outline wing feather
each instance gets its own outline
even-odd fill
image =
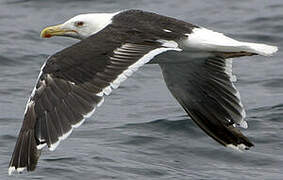
[[[27,167],[27,170],[33,170],[36,165],[40,150],[47,145],[50,150],[55,150],[61,140],[69,136],[73,129],[78,127],[84,122],[85,118],[89,117],[94,111],[98,107],[103,103],[104,99],[103,95],[108,95],[115,89],[135,71],[141,66],[148,62],[158,54],[171,50],[179,51],[178,47],[167,47],[159,42],[143,45],[145,44],[126,43],[121,45],[121,42],[109,42],[103,46],[108,49],[110,56],[105,55],[101,55],[100,46],[94,46],[93,43],[86,40],[62,51],[49,58],[43,68],[38,79],[38,82],[28,104],[24,122],[22,126],[27,126],[28,121],[28,127],[21,130],[10,164],[10,172]],[[84,49],[85,56],[81,57],[81,52],[74,54],[73,50],[79,49]],[[23,135],[31,130],[34,134]],[[31,111],[35,113],[30,116]],[[96,47],[97,51],[92,50]],[[32,141],[32,144],[27,143]]]
[[[239,94],[232,81],[232,68],[231,64],[227,63],[225,58],[218,56],[213,57],[209,57],[205,59],[191,60],[184,64],[160,64],[166,84],[173,95],[195,122],[201,128],[214,139],[225,146],[229,146],[233,145],[237,147],[243,147],[248,148],[254,145],[234,126],[240,126],[247,123],[244,121],[245,115],[243,106],[241,102]]]

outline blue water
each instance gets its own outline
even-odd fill
[[[130,180],[160,179],[164,180],[211,179],[219,180],[234,179],[262,179],[279,180],[283,178],[283,54],[280,50],[274,57],[270,58],[256,56],[252,57],[240,58],[234,61],[234,71],[238,79],[236,85],[241,94],[242,100],[247,112],[248,130],[241,130],[255,143],[255,147],[243,153],[222,147],[201,131],[185,114],[165,86],[158,65],[146,65],[129,79],[105,101],[104,105],[66,140],[53,153],[45,150],[42,154],[36,171],[10,177],[6,174],[8,165],[22,121],[26,102],[35,83],[40,67],[48,56],[78,41],[62,38],[41,39],[38,34],[46,26],[61,23],[77,14],[89,12],[111,12],[129,8],[136,8],[153,11],[166,15],[171,16],[224,33],[234,38],[241,40],[270,43],[278,46],[283,50],[283,0],[252,0],[248,1],[242,0],[204,0],[200,1],[186,0],[103,0],[99,1],[75,0],[48,1],[28,0],[0,0],[0,7],[0,179],[45,179],[49,180],[64,179],[98,179],[105,180],[109,179]]]

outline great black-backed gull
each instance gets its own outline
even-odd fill
[[[167,87],[195,123],[210,136],[222,145],[239,149],[247,149],[254,145],[235,127],[240,126],[247,129],[244,109],[240,100],[240,96],[233,83],[235,77],[232,73],[232,62],[230,58],[244,56],[258,55],[269,56],[277,51],[277,47],[261,44],[242,42],[232,39],[222,34],[177,19],[139,10],[128,10],[115,13],[96,13],[79,15],[60,25],[48,27],[41,32],[41,37],[66,36],[83,40],[49,57],[41,69],[37,83],[27,103],[22,126],[9,166],[9,175],[14,171],[22,172],[25,168],[29,172],[35,169],[42,148],[47,145],[52,152],[58,146],[59,142],[69,136],[73,128],[79,127],[103,102],[105,95],[109,95],[113,89],[118,88],[120,84],[146,63],[155,63],[160,65]]]

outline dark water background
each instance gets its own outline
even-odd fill
[[[61,23],[77,14],[89,12],[111,12],[129,8],[136,8],[158,12],[162,14],[179,18],[229,35],[240,40],[263,42],[274,44],[283,50],[283,0],[213,0],[204,0],[200,1],[192,0],[103,0],[99,1],[75,0],[47,1],[32,0],[0,0],[0,176],[0,180],[13,179],[94,179],[98,180],[103,179],[136,180],[159,179],[165,180],[210,179],[220,180],[231,179],[265,179],[276,180],[283,179],[283,54],[281,50],[273,58],[259,57],[253,57],[241,58],[234,61],[234,72],[238,78],[237,86],[240,91],[243,103],[246,108],[249,128],[243,132],[257,145],[249,151],[242,153],[221,146],[206,135],[187,117],[165,86],[158,65],[147,65],[128,80],[106,100],[103,106],[97,110],[94,116],[89,119],[66,140],[62,142],[55,152],[43,151],[36,172],[9,177],[6,172],[10,158],[22,120],[26,102],[35,83],[40,67],[48,56],[77,41],[63,38],[40,39],[39,34],[41,29],[48,25]]]

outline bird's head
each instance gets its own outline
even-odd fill
[[[40,37],[44,38],[49,38],[53,36],[63,36],[70,37],[78,39],[83,39],[88,37],[98,32],[112,22],[112,17],[116,15],[116,13],[93,13],[89,14],[84,14],[78,15],[72,18],[65,22],[65,23],[53,26],[47,27],[41,31]]]

